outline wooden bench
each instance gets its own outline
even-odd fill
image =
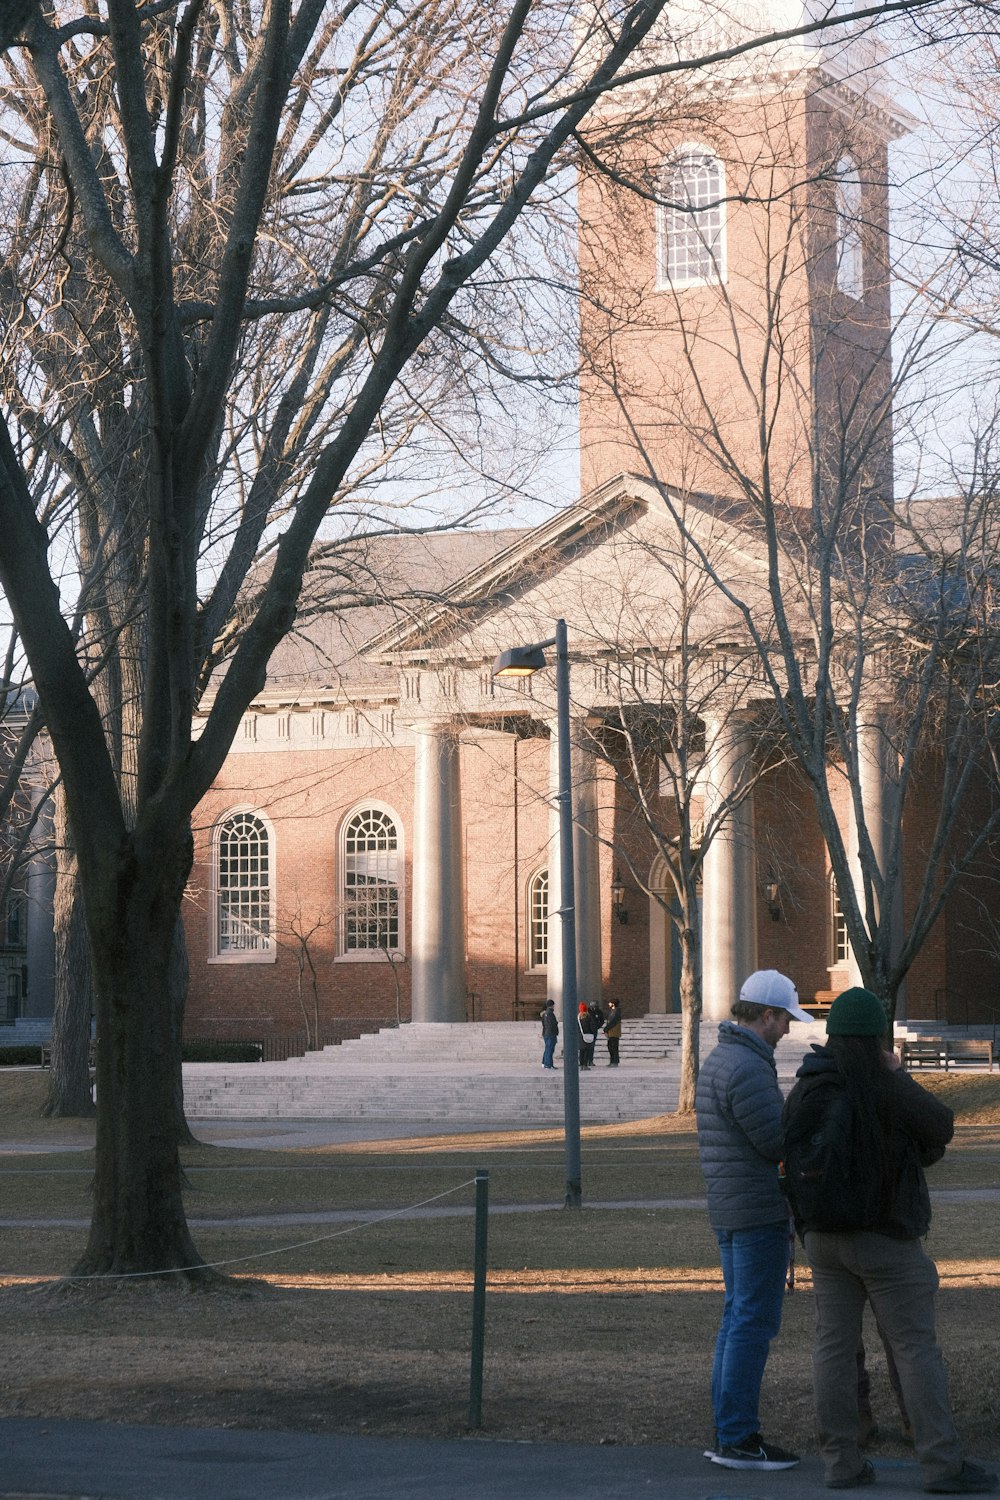
[[[41,1064],[42,1069],[51,1068],[52,1041],[49,1040],[40,1044]],[[92,1039],[89,1044],[88,1059],[88,1066],[93,1074],[96,1063],[96,1042]]]
[[[834,991],[819,991],[810,999],[801,999],[800,1004],[815,1020],[826,1020],[836,995]]]
[[[947,1071],[953,1066],[977,1066],[987,1064],[990,1072],[993,1072],[994,1056],[993,1043],[987,1039],[924,1037],[917,1039],[904,1039],[900,1046],[900,1059],[902,1067],[908,1072],[921,1068],[930,1068]]]

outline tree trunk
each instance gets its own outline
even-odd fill
[[[189,1234],[183,1203],[177,1132],[177,1085],[180,1069],[180,1048],[173,976],[183,879],[190,865],[190,838],[179,851],[160,850],[158,859],[127,848],[116,879],[91,897],[89,911],[98,1021],[97,1074],[97,1137],[93,1217],[87,1246],[73,1273],[80,1276],[177,1275],[194,1282],[217,1279],[204,1265]]]
[[[694,1111],[700,1056],[700,1027],[702,1006],[701,983],[700,938],[697,926],[686,917],[680,934],[681,964],[680,988],[682,1013],[682,1042],[678,1113],[686,1114]]]
[[[174,1024],[174,1038],[176,1050],[176,1066],[174,1090],[174,1123],[178,1145],[189,1145],[198,1144],[196,1138],[191,1131],[185,1115],[181,1053],[184,1017],[189,984],[189,966],[182,920],[178,917],[170,963],[171,1013]]]
[[[91,1117],[95,1114],[89,1064],[93,994],[90,948],[78,879],[76,858],[68,825],[63,788],[56,791],[54,819],[56,873],[54,904],[55,958],[55,1002],[53,1019],[51,1063],[47,1098],[41,1114],[53,1117]]]

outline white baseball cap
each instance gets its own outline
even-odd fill
[[[753,972],[743,983],[739,997],[741,1001],[776,1009],[784,1009],[797,1021],[812,1022],[815,1018],[799,1007],[796,989],[792,981],[778,971],[771,969]]]

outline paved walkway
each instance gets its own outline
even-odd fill
[[[794,1470],[768,1474],[735,1473],[708,1463],[700,1451],[659,1446],[607,1447],[468,1440],[413,1440],[190,1428],[180,1429],[50,1420],[0,1421],[0,1495],[7,1500],[207,1500],[418,1500],[641,1500],[813,1500],[826,1495],[818,1459],[808,1457]],[[875,1459],[877,1487],[872,1493],[882,1500],[909,1500],[922,1489],[917,1464]]]

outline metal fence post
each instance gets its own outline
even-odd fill
[[[489,1178],[488,1169],[477,1168],[475,1180],[475,1239],[469,1419],[469,1428],[480,1428],[482,1419],[482,1395],[485,1334],[488,1208]]]

